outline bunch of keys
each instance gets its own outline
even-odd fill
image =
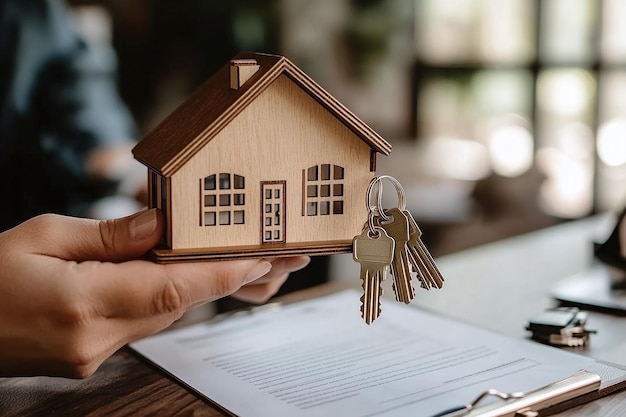
[[[393,290],[397,301],[409,304],[415,296],[412,283],[413,273],[420,282],[420,287],[427,290],[434,288],[442,288],[444,279],[430,254],[421,239],[421,231],[411,214],[406,208],[406,196],[400,183],[393,177],[385,175],[376,177],[370,182],[366,195],[366,203],[368,210],[368,219],[361,234],[353,238],[353,259],[361,265],[360,275],[364,292],[361,298],[361,314],[367,324],[371,324],[381,314],[380,301],[382,294],[382,283],[385,279],[388,269],[393,277]],[[382,182],[388,179],[394,186],[398,196],[398,206],[394,208],[382,209]],[[373,190],[377,188],[377,199],[375,205],[371,204]]]
[[[581,311],[576,307],[557,307],[548,309],[541,313],[531,318],[526,329],[532,332],[532,339],[555,346],[563,346],[574,347],[583,346],[589,341],[589,334],[595,333],[595,330],[590,330],[585,327],[588,315],[587,312]]]

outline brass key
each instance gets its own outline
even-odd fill
[[[443,287],[444,278],[433,259],[430,253],[421,240],[422,233],[415,220],[408,210],[403,211],[409,222],[409,239],[407,243],[407,248],[412,267],[417,274],[421,282],[421,287],[427,290],[434,287],[439,289]]]
[[[396,297],[396,300],[407,304],[411,302],[414,297],[414,291],[411,282],[411,273],[406,244],[409,239],[409,221],[404,213],[397,208],[392,208],[384,211],[385,215],[390,219],[386,221],[380,218],[380,224],[395,242],[395,247],[393,260],[391,264],[391,272],[394,278],[393,285]]]
[[[363,318],[368,325],[372,323],[381,314],[380,301],[382,294],[382,289],[381,285],[385,278],[387,268],[393,259],[394,253],[395,242],[386,232],[383,228],[376,226],[372,229],[365,227],[362,233],[354,237],[353,242],[353,258],[361,265],[360,276],[362,281],[363,291],[363,295],[361,298],[361,314]]]

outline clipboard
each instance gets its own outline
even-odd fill
[[[487,391],[478,396],[472,403],[436,414],[432,417],[530,417],[541,415],[548,415],[555,412],[554,406],[571,406],[570,400],[581,400],[586,396],[597,393],[601,384],[601,377],[597,374],[582,370],[570,377],[528,392],[507,394],[494,390]],[[486,405],[480,405],[481,401],[488,397],[496,397],[497,400]]]
[[[405,305],[389,305],[374,327],[364,326],[358,314],[358,291],[344,291],[330,295],[280,306],[275,305],[234,315],[215,322],[200,323],[146,338],[131,344],[131,348],[184,385],[229,414],[242,417],[307,417],[323,415],[339,415],[346,417],[432,416],[444,410],[449,410],[444,416],[512,416],[524,409],[529,417],[538,408],[541,416],[554,414],[591,401],[626,387],[626,368],[527,340],[512,338]],[[470,410],[450,410],[453,406],[471,401],[480,393],[495,387],[506,392],[524,391],[525,395],[498,403],[478,404]]]

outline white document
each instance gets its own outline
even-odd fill
[[[365,325],[360,316],[359,292],[346,291],[340,293],[212,323],[203,323],[153,336],[131,344],[132,348],[185,384],[232,414],[243,417],[355,416],[429,416],[452,407],[470,403],[483,391],[492,388],[505,392],[527,391],[565,378],[582,369],[594,371],[599,364],[592,359],[530,341],[510,338],[419,310],[387,299],[381,316],[371,325]]]

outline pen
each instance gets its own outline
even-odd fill
[[[431,417],[513,417],[517,415],[532,416],[538,415],[538,411],[594,391],[598,390],[601,382],[600,377],[596,374],[586,371],[580,371],[565,379],[528,392],[508,394],[492,389],[480,394],[471,404],[450,408]],[[487,396],[494,396],[502,400],[478,408],[479,403]]]

